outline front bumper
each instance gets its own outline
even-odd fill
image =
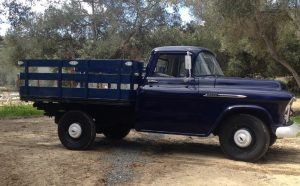
[[[289,126],[279,127],[276,129],[276,133],[275,133],[278,139],[279,138],[287,138],[296,137],[299,132],[300,132],[300,128],[299,125],[294,123],[295,124],[293,124]]]

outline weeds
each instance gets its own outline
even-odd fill
[[[25,117],[40,116],[42,116],[44,112],[40,110],[38,110],[31,105],[6,105],[0,107],[0,119],[7,118]]]

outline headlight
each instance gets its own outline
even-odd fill
[[[292,113],[293,113],[291,107],[292,109],[292,105],[295,100],[296,102],[296,98],[294,97],[293,97],[287,106],[285,110],[284,117],[284,119],[287,125],[288,124],[292,121],[290,120]]]

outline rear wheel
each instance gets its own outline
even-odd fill
[[[84,150],[90,148],[93,144],[95,139],[96,133],[95,124],[93,120],[89,115],[84,112],[80,111],[70,111],[66,113],[60,118],[58,125],[58,135],[61,142],[66,148],[73,150]]]
[[[270,135],[268,130],[264,123],[259,119],[251,115],[241,114],[234,117],[230,118],[220,130],[219,138],[222,150],[231,159],[250,162],[254,162],[260,159],[265,154],[268,149],[270,142]]]

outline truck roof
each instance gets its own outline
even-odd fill
[[[189,51],[196,54],[200,52],[205,51],[209,52],[215,55],[212,51],[208,49],[203,47],[191,46],[164,46],[162,47],[158,47],[153,49],[154,52],[184,52]]]

